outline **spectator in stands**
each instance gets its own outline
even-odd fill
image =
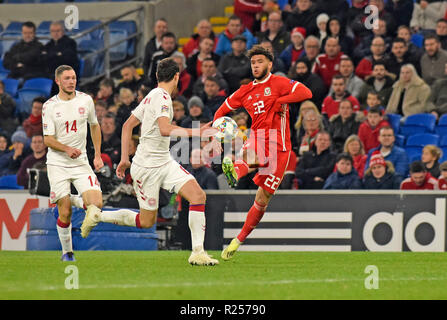
[[[393,90],[388,103],[386,110],[387,113],[393,113],[402,115],[406,117],[414,114],[434,111],[427,108],[427,101],[430,95],[431,91],[430,87],[419,76],[414,66],[410,64],[407,64],[402,66],[399,79],[393,86]]]
[[[366,81],[372,76],[373,67],[378,61],[382,61],[385,56],[385,42],[383,38],[379,36],[377,36],[372,40],[370,48],[371,54],[363,58],[358,64],[355,71],[356,75]]]
[[[385,62],[383,60],[379,60],[375,62],[371,76],[365,82],[360,91],[358,99],[361,105],[365,108],[372,106],[367,104],[367,99],[369,92],[376,92],[378,95],[382,104],[386,106],[387,105],[393,89],[394,80],[389,76],[387,71]]]
[[[440,170],[441,174],[438,179],[438,186],[440,190],[446,190],[447,188],[447,161],[444,161],[444,162],[440,164]]]
[[[414,161],[410,166],[410,176],[401,182],[400,189],[403,190],[438,190],[438,183],[437,179],[431,176],[427,171],[423,162],[421,161]]]
[[[405,150],[395,145],[395,138],[394,131],[392,127],[382,127],[379,132],[379,139],[380,145],[376,148],[371,149],[368,155],[367,164],[365,168],[366,170],[369,166],[369,162],[372,155],[374,151],[379,151],[385,159],[386,161],[390,161],[393,165],[396,173],[405,178],[408,174],[409,161]]]
[[[187,72],[186,67],[186,60],[184,55],[180,52],[177,51],[173,53],[171,57],[175,60],[179,67],[179,71],[180,75],[179,74],[178,89],[177,96],[183,96],[187,98],[191,97],[194,83],[191,75]]]
[[[386,11],[385,6],[385,0],[369,0],[369,5],[378,7],[378,15],[380,19],[385,21],[388,34],[392,35],[395,33],[397,25],[392,14]],[[363,37],[370,33],[370,29],[375,29],[368,25],[366,22],[371,13],[371,11],[363,10],[359,15],[355,17],[354,21],[350,24],[353,31],[356,36]],[[367,21],[372,24],[371,18]]]
[[[323,12],[327,13],[330,17],[337,16],[343,26],[344,25],[346,24],[347,13],[349,9],[349,6],[348,1],[344,0],[317,0],[313,3],[315,3],[315,9],[319,12]]]
[[[57,67],[61,65],[69,65],[79,74],[79,62],[76,41],[65,35],[64,23],[60,21],[55,21],[50,24],[50,41],[43,46],[42,54],[47,68],[48,78],[54,79],[54,73]]]
[[[256,19],[256,15],[261,13],[264,9],[263,0],[234,0],[234,14],[239,17],[240,17],[242,25],[247,28],[251,32],[253,32],[253,26]]]
[[[218,186],[217,177],[215,173],[204,165],[202,153],[204,152],[200,149],[193,149],[191,152],[190,161],[190,165],[187,166],[187,170],[195,177],[201,188],[206,190],[219,189]]]
[[[318,15],[316,19],[317,26],[319,30],[318,37],[321,43],[327,36],[327,22],[328,22],[330,18],[329,17],[326,13],[322,13]]]
[[[188,60],[192,56],[199,52],[200,48],[200,42],[204,39],[208,39],[212,40],[212,46],[211,51],[214,51],[217,43],[217,38],[213,32],[211,23],[206,19],[201,19],[197,24],[197,33],[193,34],[186,44],[182,47],[182,52]]]
[[[28,183],[29,177],[27,169],[33,168],[38,165],[46,165],[46,157],[47,149],[44,143],[44,139],[42,134],[37,134],[32,136],[30,148],[31,146],[32,153],[23,160],[17,173],[17,184],[22,186],[26,189],[28,189]]]
[[[325,53],[317,56],[314,67],[313,72],[319,74],[328,89],[331,85],[332,79],[339,71],[339,66],[341,59],[347,57],[340,50],[340,46],[337,38],[329,37],[326,41],[325,48],[324,46]]]
[[[351,93],[352,96],[358,98],[360,92],[365,82],[354,74],[354,65],[352,61],[349,57],[345,57],[340,60],[339,72],[345,79],[345,86],[347,91]],[[329,93],[330,94],[334,93],[332,87]]]
[[[408,50],[408,46],[405,40],[401,38],[395,38],[392,44],[391,53],[385,58],[386,62],[386,68],[390,73],[394,74],[396,79],[400,74],[400,70],[403,65],[412,63],[420,75],[420,63],[417,57],[412,57]]]
[[[209,77],[213,77],[217,79],[219,83],[221,89],[228,93],[228,84],[221,72],[217,68],[216,64],[214,60],[210,58],[205,58],[202,62],[201,68],[202,74],[195,82],[193,86],[193,94],[200,97],[204,97],[204,85],[205,79]]]
[[[296,170],[296,176],[298,180],[298,189],[322,189],[326,179],[330,175],[334,168],[336,155],[330,151],[331,141],[329,133],[322,131],[316,135],[315,147],[312,150],[304,152],[299,161]]]
[[[363,179],[363,189],[375,189],[379,190],[388,189],[399,189],[402,179],[402,177],[396,174],[393,165],[390,161],[386,161],[380,153],[381,152],[376,151],[371,157],[368,170],[366,170],[365,175]]]
[[[142,85],[138,88],[137,93],[137,102],[139,103],[149,94],[150,90],[151,89],[144,85]]]
[[[107,154],[110,158],[113,164],[117,166],[120,161],[121,153],[121,141],[120,137],[116,134],[116,122],[115,115],[109,112],[103,118],[100,125],[102,134],[101,153]]]
[[[341,153],[337,155],[336,162],[336,171],[331,174],[326,180],[323,189],[329,190],[342,189],[362,189],[362,184],[360,179],[355,169],[353,169],[353,160],[351,156],[347,153]]]
[[[5,87],[4,82],[0,80],[0,133],[7,133],[10,137],[16,129],[19,124],[18,119],[14,116],[15,106],[16,104],[13,98],[9,94],[5,92]]]
[[[439,19],[436,26],[436,34],[440,40],[442,49],[447,50],[447,20],[445,19]]]
[[[370,150],[379,146],[379,133],[381,128],[391,126],[383,117],[382,110],[378,107],[371,107],[368,111],[367,115],[367,119],[361,124],[358,131],[358,135],[364,146],[366,152],[369,152]]]
[[[201,119],[206,119],[208,122],[212,118],[209,110],[205,109],[205,107],[202,100],[197,96],[193,96],[189,99],[188,104],[188,109],[189,115],[182,121],[180,126],[184,128],[192,128],[198,126],[193,126],[193,122],[197,122],[203,120]]]
[[[249,50],[256,43],[256,39],[250,31],[242,25],[241,19],[238,16],[234,15],[229,18],[230,19],[224,32],[219,35],[217,44],[215,52],[222,57],[227,54],[231,54],[233,51],[233,39],[237,36],[242,36],[245,38],[246,46],[246,50]]]
[[[214,61],[217,66],[221,57],[213,52],[214,45],[215,41],[211,38],[200,38],[198,46],[198,50],[194,54],[190,55],[186,62],[187,66],[187,71],[192,77],[193,81],[196,81],[202,74],[202,64],[204,60],[210,58]]]
[[[368,0],[351,0],[351,5],[349,9],[347,11],[347,23],[346,21],[347,26],[350,30],[354,30],[356,27],[358,30],[358,24],[361,23],[361,20],[365,11],[366,6],[369,5]]]
[[[258,43],[261,43],[264,39],[268,39],[271,42],[274,49],[274,55],[278,57],[283,51],[290,43],[290,34],[285,30],[281,16],[281,12],[275,11],[269,14],[267,22],[267,30],[263,32],[257,34]]]
[[[309,60],[302,58],[294,63],[291,68],[289,72],[289,78],[300,82],[307,86],[312,92],[312,100],[317,106],[321,106],[322,103],[326,95],[327,90],[322,80],[319,75],[311,72],[311,66]]]
[[[420,60],[424,52],[422,48],[417,47],[412,41],[411,38],[412,34],[411,33],[411,29],[406,25],[400,25],[397,32],[397,37],[405,40],[407,44],[410,55],[416,60]]]
[[[131,64],[127,64],[120,69],[120,73],[122,78],[116,89],[117,92],[120,92],[121,88],[127,88],[131,90],[132,92],[136,93],[139,87],[143,84],[143,80],[144,80],[138,73],[135,67]]]
[[[356,64],[360,61],[365,57],[369,56],[373,53],[371,47],[373,40],[377,37],[381,37],[384,42],[383,53],[388,52],[392,44],[393,38],[387,35],[387,31],[386,24],[385,20],[381,19],[378,19],[378,29],[372,29],[372,33],[361,38],[359,44],[355,48],[353,52],[353,58]],[[377,52],[379,48],[376,48]]]
[[[394,0],[392,1],[387,1],[385,8],[387,12],[391,13],[395,21],[397,26],[403,26],[401,25],[409,26],[411,20],[414,7],[414,0]]]
[[[260,32],[264,32],[267,30],[268,26],[268,17],[271,13],[276,12],[280,13],[281,14],[280,8],[277,2],[277,0],[260,0],[263,4],[263,11],[255,15],[255,21],[251,30],[250,31],[255,35],[259,33]]]
[[[8,171],[9,161],[12,155],[13,150],[12,152],[9,148],[8,136],[4,133],[0,133],[0,177],[8,174]]]
[[[430,86],[434,83],[435,80],[443,78],[445,74],[445,66],[447,62],[447,52],[441,48],[441,44],[438,37],[434,34],[430,34],[425,36],[424,42],[425,52],[422,57],[420,62],[422,73],[422,77],[426,83]]]
[[[108,107],[109,107],[115,104],[114,97],[114,81],[110,78],[105,78],[100,81],[99,86],[99,90],[94,100],[97,101],[101,100],[105,102],[106,102]]]
[[[330,118],[329,132],[331,136],[333,144],[333,151],[337,153],[343,152],[344,145],[347,138],[353,134],[357,134],[358,130],[359,130],[360,122],[357,118],[358,114],[354,112],[353,107],[351,101],[347,100],[341,100],[339,108],[339,113]]]
[[[156,72],[159,61],[163,59],[171,57],[173,53],[177,51],[177,47],[176,38],[175,34],[171,32],[165,32],[161,37],[161,48],[153,54],[150,61],[150,65],[149,69],[147,73],[147,79],[153,88],[157,85]]]
[[[218,69],[224,77],[227,82],[229,87],[228,90],[229,90],[228,94],[231,94],[239,88],[243,79],[252,79],[251,70],[251,66],[249,58],[245,54],[247,47],[247,41],[244,36],[238,35],[233,38],[231,42],[232,52],[224,55],[219,62]]]
[[[178,100],[174,100],[173,103],[173,124],[179,126],[186,117],[184,104]]]
[[[95,111],[98,122],[101,123],[102,120],[105,115],[106,115],[107,111],[107,104],[105,101],[99,100],[95,102]]]
[[[296,61],[303,55],[304,51],[304,46],[303,46],[306,34],[305,28],[300,27],[296,27],[291,31],[290,36],[290,43],[281,53],[279,57],[282,60],[286,70],[289,71],[292,64]]]
[[[316,24],[316,19],[319,13],[313,5],[313,2],[310,0],[297,0],[295,8],[290,12],[283,12],[283,19],[285,22],[286,30],[290,31],[296,27],[304,27],[306,30],[306,34],[311,35],[309,34],[316,35],[318,32],[318,28]]]
[[[29,138],[33,137],[35,135],[43,135],[42,118],[42,109],[43,105],[47,99],[44,97],[35,97],[32,102],[31,113],[29,117],[25,119],[22,125],[26,133]]]
[[[298,139],[298,143],[299,147],[298,155],[303,155],[303,153],[309,151],[313,148],[318,132],[324,130],[324,126],[320,114],[312,110],[310,110],[303,114],[303,123],[304,133],[303,135],[299,135]]]
[[[221,93],[219,82],[216,78],[212,77],[205,78],[204,89],[204,94],[203,101],[206,109],[210,111],[213,117],[215,113],[225,100],[226,96]]]
[[[328,21],[326,25],[326,31],[327,35],[325,39],[322,40],[322,47],[325,47],[326,40],[330,37],[338,38],[341,50],[345,55],[351,56],[352,54],[354,43],[353,39],[348,35],[344,27],[341,22],[340,18],[336,16],[332,16]]]
[[[275,74],[279,74],[283,76],[287,75],[287,70],[285,65],[283,61],[278,57],[274,55],[274,50],[271,41],[267,39],[263,39],[259,44],[259,45],[267,50],[272,53],[273,57],[273,64],[272,68],[271,73]]]
[[[436,80],[431,87],[431,93],[428,99],[427,104],[427,109],[434,111],[431,113],[435,113],[438,118],[447,112],[447,90],[444,89],[447,88],[447,62],[444,67],[444,74],[443,78]]]
[[[8,169],[8,174],[16,174],[19,169],[22,162],[31,152],[30,147],[29,149],[30,139],[26,135],[25,131],[18,130],[12,135],[11,140],[13,147],[13,151],[9,160]]]
[[[441,172],[440,171],[440,167],[439,160],[442,156],[442,152],[441,149],[434,145],[427,145],[423,147],[421,159],[425,166],[427,170],[432,176],[436,178],[440,176]]]
[[[332,88],[333,93],[325,98],[322,105],[322,114],[329,119],[334,115],[339,114],[339,105],[341,101],[346,99],[351,101],[353,108],[354,112],[358,112],[360,109],[360,105],[357,99],[353,96],[346,90],[346,86],[345,79],[342,75],[335,75],[332,80],[332,85],[331,90]]]
[[[320,53],[321,43],[320,45],[320,40],[318,40],[315,36],[311,35],[305,39],[304,44],[304,50],[303,57],[306,59],[310,62],[310,70],[314,69],[315,62],[317,57]]]
[[[29,21],[22,24],[22,39],[11,47],[9,51],[5,53],[3,61],[3,66],[10,71],[8,77],[10,78],[26,80],[31,78],[42,77],[46,76],[45,64],[42,55],[43,45],[36,39],[35,35],[36,27],[34,23]]]
[[[364,149],[363,144],[357,135],[353,134],[347,138],[344,145],[343,152],[350,154],[353,160],[353,167],[357,172],[360,178],[363,178],[365,166],[366,164],[367,156]]]
[[[436,28],[436,24],[439,19],[443,18],[447,8],[447,3],[444,1],[419,0],[419,1],[415,3],[413,11],[412,18],[410,22],[410,26],[415,33],[425,33],[434,31]]]
[[[378,93],[374,91],[370,91],[367,95],[366,104],[364,108],[363,109],[363,113],[366,114],[371,109],[369,108],[377,107],[379,108],[383,115],[384,113],[385,115],[385,108],[382,103],[382,102]]]
[[[132,111],[138,106],[138,102],[136,100],[135,94],[130,89],[126,88],[122,88],[119,92],[119,98],[120,102],[115,119],[116,129],[116,133],[118,137],[121,137],[122,127],[131,114]],[[136,126],[134,129],[133,134],[138,134],[139,126]]]
[[[145,47],[143,67],[145,77],[147,78],[153,54],[161,49],[162,35],[168,32],[168,23],[166,19],[162,18],[156,20],[154,26],[154,30],[153,28],[154,35],[148,42]]]

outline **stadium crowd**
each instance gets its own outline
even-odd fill
[[[402,143],[398,144],[398,133],[389,115],[399,115],[401,125],[411,115],[424,113],[433,115],[437,120],[447,112],[447,2],[428,0],[266,0],[234,0],[234,15],[229,18],[225,31],[215,35],[208,19],[197,21],[197,31],[180,50],[177,37],[169,28],[169,19],[158,19],[154,24],[154,35],[145,46],[144,59],[142,66],[125,65],[120,71],[120,78],[103,78],[94,90],[80,88],[92,96],[102,132],[103,162],[113,171],[120,159],[122,126],[132,111],[157,83],[155,73],[158,62],[167,56],[175,59],[181,71],[177,96],[173,97],[174,124],[188,128],[211,121],[217,108],[241,85],[252,81],[250,62],[244,53],[255,44],[260,44],[274,53],[273,72],[304,83],[313,93],[312,99],[289,107],[293,151],[281,189],[447,189],[447,162],[440,163],[442,152],[439,146],[426,144],[419,159],[410,158]],[[44,165],[46,157],[42,138],[42,107],[46,97],[38,97],[32,102],[31,113],[23,119],[15,115],[15,102],[5,91],[4,84],[0,80],[0,175],[17,174],[17,182],[27,188],[27,168]],[[10,70],[9,77],[23,81],[35,77],[53,78],[54,69],[62,63],[79,68],[75,42],[64,34],[63,24],[55,22],[50,26],[51,40],[45,47],[35,37],[36,26],[31,22],[25,22],[22,27],[23,39],[4,54],[4,67]],[[219,165],[221,157],[206,148],[209,141],[199,141],[184,164],[204,189],[228,188]],[[250,118],[244,109],[239,109],[231,115],[239,126],[239,137],[245,139],[249,134]],[[237,189],[253,189],[258,188],[251,180],[257,169],[239,181]],[[371,20],[365,9],[369,5],[376,5],[379,11],[376,25],[371,26]],[[131,142],[134,152],[138,142],[138,127]],[[142,75],[137,70],[140,66],[144,71]],[[87,150],[94,152],[90,143]]]

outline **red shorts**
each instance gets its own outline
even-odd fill
[[[262,188],[273,195],[281,183],[289,161],[291,151],[281,151],[277,150],[276,144],[266,150],[265,145],[266,144],[259,141],[254,141],[254,139],[248,139],[244,145],[242,150],[250,149],[255,151],[260,164],[266,164],[266,166],[258,168],[258,172],[253,179],[256,185]],[[271,152],[268,150],[274,150]]]

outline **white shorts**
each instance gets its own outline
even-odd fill
[[[178,193],[183,185],[190,180],[195,179],[193,175],[192,175],[179,164],[175,160],[171,159],[171,161],[160,167],[150,168],[141,167],[134,163],[131,166],[130,172],[133,180],[133,184],[139,204],[140,208],[153,211],[158,209],[159,201],[159,194],[160,188],[166,189],[170,192]]]
[[[52,203],[56,203],[58,200],[71,193],[71,182],[73,184],[80,195],[89,190],[96,190],[101,191],[100,185],[98,179],[89,164],[75,167],[63,167],[52,165],[47,165],[47,172],[50,185],[50,199]]]

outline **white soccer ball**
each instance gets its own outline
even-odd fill
[[[219,131],[215,134],[216,139],[217,139],[222,142],[225,143],[231,142],[237,135],[239,129],[236,123],[232,118],[226,116],[216,119],[211,126]]]

